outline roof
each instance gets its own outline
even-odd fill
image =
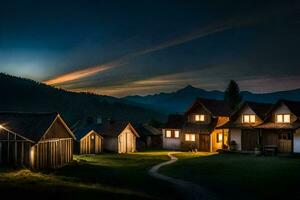
[[[109,120],[111,121],[104,121],[103,123],[99,124],[92,124],[79,129],[77,129],[74,131],[79,140],[80,139],[86,135],[88,133],[93,130],[94,131],[100,135],[102,136],[115,137],[119,136],[122,131],[128,126],[129,126],[137,137],[139,137],[139,135],[136,131],[135,129],[130,122],[124,121],[115,121]]]
[[[182,127],[185,122],[185,117],[182,115],[176,114],[172,114],[170,115],[169,115],[167,123],[163,125],[163,129],[164,128],[179,129],[182,128]]]
[[[162,134],[161,130],[158,129],[152,126],[146,124],[142,124],[144,125],[139,126],[137,130],[138,130],[139,134],[145,136],[157,136],[162,135]]]
[[[233,110],[230,107],[225,101],[221,100],[217,100],[201,98],[198,98],[187,111],[186,114],[188,114],[195,111],[199,106],[202,106],[209,112],[214,116],[230,116]]]
[[[0,124],[6,128],[6,129],[24,137],[32,141],[37,142],[38,142],[48,129],[51,125],[58,115],[59,114],[55,112],[51,113],[29,113],[7,112],[0,112]]]
[[[98,133],[99,134],[96,130],[97,129],[97,125],[91,125],[81,128],[75,130],[74,133],[77,139],[79,140],[86,136],[89,132],[94,131]]]
[[[258,117],[262,120],[264,120],[269,110],[272,108],[273,104],[262,103],[247,101],[243,103],[242,104],[231,116],[229,121],[225,124],[217,128],[253,128],[259,124],[253,124],[236,122],[237,119],[240,115],[241,110],[245,108],[247,106],[249,106]]]
[[[299,118],[300,118],[300,102],[298,101],[282,100],[281,100],[278,102],[284,103],[291,111],[291,112]]]
[[[298,119],[296,122],[292,123],[281,123],[267,122],[262,124],[258,126],[257,127],[257,128],[266,129],[296,129],[300,128],[300,123]]]
[[[185,123],[182,127],[182,129],[184,132],[188,132],[203,133],[210,133],[216,128],[218,121],[218,119],[217,118],[213,118],[211,122],[212,123],[207,124],[197,123],[188,123],[190,122]]]

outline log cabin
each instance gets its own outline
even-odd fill
[[[257,126],[263,123],[265,119],[267,113],[271,108],[273,104],[260,103],[247,101],[242,103],[240,107],[230,116],[230,120],[225,124],[218,128],[225,129],[229,130],[230,141],[234,141],[236,144],[236,150],[246,152],[253,151],[259,142],[260,132]]]
[[[103,137],[96,131],[97,127],[90,126],[85,128],[79,129],[74,132],[77,139],[76,143],[77,153],[82,154],[98,154],[103,152]]]
[[[7,112],[3,113],[0,113],[0,163],[5,164],[19,166],[26,166],[35,169],[56,168],[61,167],[73,160],[73,143],[75,136],[58,113],[18,113]]]
[[[161,148],[162,146],[162,134],[161,130],[152,126],[148,124],[143,124],[137,127],[139,128],[136,129],[140,136],[139,141],[138,139],[139,148]]]
[[[229,117],[232,111],[228,105],[224,101],[199,98],[192,105],[185,113],[184,115],[170,115],[168,121],[164,126],[162,130],[163,136],[163,148],[173,150],[193,150],[210,152],[214,152],[220,149],[228,148],[228,129],[216,129],[229,121]]]

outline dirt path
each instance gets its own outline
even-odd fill
[[[149,170],[149,174],[154,177],[171,183],[175,185],[174,186],[180,190],[184,197],[184,199],[193,200],[217,200],[216,196],[215,195],[204,188],[200,186],[190,182],[179,179],[177,179],[167,176],[160,174],[158,171],[161,167],[172,164],[178,160],[175,156],[172,155],[172,153],[167,153],[170,158],[170,160],[159,164],[154,166]]]

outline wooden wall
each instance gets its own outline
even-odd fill
[[[80,140],[80,154],[97,154],[102,152],[103,146],[103,141],[102,137],[94,132],[90,132],[92,133],[89,133],[84,137]]]
[[[135,152],[136,150],[136,135],[133,133],[131,129],[127,127],[118,137],[118,153],[124,153]]]
[[[0,164],[4,164],[18,166],[30,166],[30,159],[29,154],[32,143],[24,139],[13,133],[3,130],[1,130],[0,133]]]
[[[56,168],[61,167],[73,160],[73,139],[71,138],[63,138],[61,139],[52,139],[40,141],[40,142],[32,147],[30,152],[31,162],[31,167],[35,169],[50,168]]]

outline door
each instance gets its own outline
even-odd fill
[[[199,137],[199,151],[204,151],[209,152],[210,150],[210,135],[206,134],[200,134]]]
[[[291,153],[292,151],[292,134],[290,132],[286,132],[284,133],[280,133],[279,136],[279,146],[278,151],[282,153]]]
[[[90,152],[91,154],[95,154],[96,153],[95,150],[95,134],[93,133],[89,136],[90,140]]]
[[[242,141],[241,145],[242,147],[242,151],[254,151],[255,148],[258,143],[258,131],[256,130],[242,130]]]

